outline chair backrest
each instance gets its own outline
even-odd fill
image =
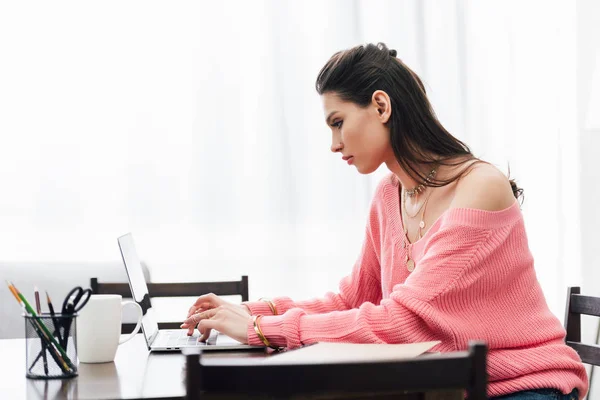
[[[583,362],[597,366],[600,365],[600,346],[592,344],[585,344],[581,343],[581,315],[588,315],[600,317],[600,297],[584,296],[580,294],[580,287],[569,287],[567,293],[565,323],[566,335],[565,342],[568,345],[577,351]]]
[[[150,298],[157,297],[184,297],[199,296],[203,294],[212,293],[220,296],[237,295],[241,296],[242,301],[249,301],[248,286],[248,276],[244,275],[239,281],[203,282],[167,283],[147,283]],[[113,283],[99,282],[97,278],[91,278],[90,285],[93,294],[118,294],[126,298],[131,298],[132,294],[128,283]],[[177,322],[159,322],[158,324],[160,329],[179,329],[181,321]],[[122,323],[122,333],[128,333],[132,331],[136,324]]]
[[[461,399],[465,389],[470,400],[486,399],[487,383],[486,361],[487,357],[487,345],[482,342],[470,342],[468,351],[425,355],[413,359],[390,362],[318,364],[271,365],[266,363],[260,363],[233,365],[203,364],[201,360],[201,349],[185,349],[186,361],[186,399],[200,399],[203,392],[226,394],[242,393],[269,396],[325,395],[329,398],[346,398],[351,392],[354,399],[357,394],[363,394],[367,398],[385,394],[396,395],[405,391],[416,393],[453,390],[459,391]]]

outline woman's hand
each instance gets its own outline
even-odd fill
[[[188,330],[188,335],[192,335],[197,324],[202,336],[200,340],[205,340],[209,337],[211,329],[215,329],[243,343],[247,343],[247,324],[251,317],[251,312],[245,305],[237,305],[226,301],[211,293],[199,297],[189,310],[187,318],[180,327]]]
[[[183,328],[188,328],[192,331],[197,324],[199,330],[202,335],[199,340],[203,341],[207,340],[210,335],[211,330],[215,329],[242,343],[247,343],[247,326],[252,317],[244,306],[239,306],[231,304],[227,304],[205,311],[193,314],[180,326]]]

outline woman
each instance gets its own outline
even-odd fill
[[[351,274],[340,282],[339,294],[327,293],[324,298],[298,302],[285,297],[236,305],[228,303],[212,294],[199,297],[182,326],[193,333],[196,325],[205,338],[213,328],[245,343],[291,348],[315,342],[400,343],[441,340],[434,350],[446,352],[466,349],[469,339],[481,339],[488,343],[489,395],[510,398],[577,398],[586,394],[589,381],[578,354],[564,343],[565,332],[557,318],[549,311],[536,276],[518,200],[523,191],[493,166],[474,157],[466,145],[452,136],[437,120],[419,77],[398,59],[395,52],[380,42],[335,53],[319,73],[315,87],[322,98],[327,123],[332,129],[332,150],[363,174],[370,174],[384,162],[392,173],[381,181],[373,198],[361,253]]]

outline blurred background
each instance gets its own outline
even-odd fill
[[[537,273],[552,311],[562,320],[567,285],[581,285],[583,293],[600,295],[596,226],[600,221],[600,186],[596,184],[600,122],[600,3],[594,0],[494,1],[438,0],[302,1],[120,2],[0,2],[0,256],[0,278],[9,279],[10,266],[20,265],[23,274],[31,263],[82,265],[121,262],[116,237],[131,231],[154,282],[226,280],[249,274],[251,299],[284,295],[299,299],[321,295],[336,288],[340,279],[350,272],[361,247],[368,208],[377,182],[387,173],[385,166],[370,176],[362,176],[330,152],[331,137],[314,84],[318,71],[334,52],[368,42],[384,42],[423,79],[437,115],[450,132],[470,146],[475,155],[495,164],[525,188],[523,211]],[[65,277],[48,267],[35,275],[59,280]]]

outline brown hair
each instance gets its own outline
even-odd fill
[[[384,43],[360,45],[334,54],[320,71],[315,86],[319,94],[334,93],[344,101],[351,102],[363,108],[371,104],[372,94],[377,90],[383,90],[389,95],[394,111],[388,121],[391,145],[400,166],[417,182],[426,182],[426,173],[421,172],[415,167],[421,164],[433,166],[440,165],[456,167],[473,160],[452,177],[442,180],[434,178],[427,182],[426,186],[437,187],[448,185],[468,173],[475,164],[486,162],[475,157],[467,145],[449,133],[439,121],[427,97],[425,88],[420,78],[398,58],[395,50],[390,50]],[[519,198],[523,191],[514,180],[509,180],[515,197]]]

